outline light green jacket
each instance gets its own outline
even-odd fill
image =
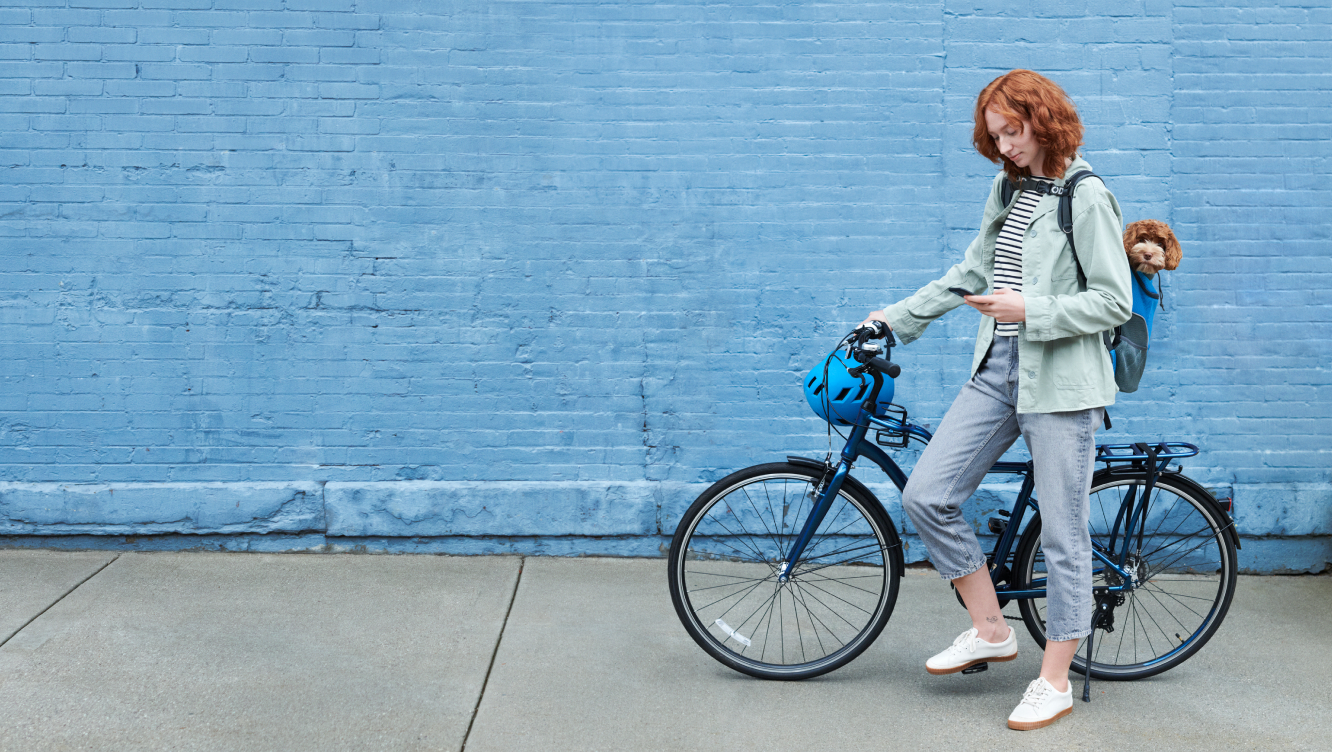
[[[1042,413],[1072,411],[1114,404],[1116,390],[1111,361],[1100,333],[1128,321],[1131,314],[1131,274],[1122,242],[1122,214],[1116,199],[1099,179],[1090,178],[1080,182],[1073,197],[1074,237],[1086,282],[1081,283],[1072,250],[1057,222],[1058,196],[1046,195],[1039,200],[1023,241],[1022,272],[1026,319],[1019,332],[1018,413]],[[962,261],[909,297],[886,308],[886,316],[897,337],[905,344],[917,339],[933,320],[964,303],[947,288],[958,287],[979,292],[993,287],[996,239],[1012,206],[1000,205],[1002,172],[993,181],[978,235],[967,249]],[[995,319],[982,315],[972,367],[973,376],[994,338]],[[1065,172],[1065,177],[1092,167],[1078,156]]]

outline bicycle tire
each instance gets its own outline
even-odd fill
[[[1093,678],[1109,680],[1134,680],[1156,675],[1179,665],[1200,650],[1216,632],[1229,609],[1237,581],[1237,557],[1230,517],[1194,482],[1180,475],[1161,475],[1157,479],[1142,535],[1131,536],[1129,561],[1139,584],[1113,603],[1111,629],[1097,629],[1091,668]],[[1138,500],[1146,481],[1146,471],[1103,470],[1094,476],[1090,493],[1091,512],[1089,525],[1093,541],[1104,548],[1109,547],[1115,517],[1131,489]],[[1023,533],[1014,562],[1014,575],[1019,589],[1041,582],[1044,558],[1040,552],[1041,521],[1038,514]],[[1037,644],[1045,648],[1045,599],[1025,599],[1018,601],[1023,620]],[[1119,576],[1096,561],[1092,585],[1119,584]],[[1087,671],[1085,637],[1071,667],[1080,674]],[[1125,542],[1118,536],[1111,558],[1116,559]],[[1132,641],[1126,652],[1125,639]]]
[[[739,672],[763,679],[800,680],[830,672],[848,663],[872,644],[890,618],[898,593],[901,571],[900,538],[877,498],[849,477],[786,583],[777,582],[777,571],[804,523],[826,474],[819,469],[788,463],[768,463],[738,471],[713,484],[693,502],[678,525],[670,547],[668,575],[671,599],[682,624],[697,644],[717,661]]]

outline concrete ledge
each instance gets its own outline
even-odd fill
[[[1242,536],[1239,557],[1239,572],[1246,574],[1317,574],[1332,568],[1332,536],[1253,538]]]
[[[0,483],[0,548],[297,552],[353,551],[393,553],[577,555],[663,557],[681,514],[709,484],[653,481],[485,482],[399,481],[366,483],[339,482],[104,484]],[[1242,536],[1241,571],[1252,573],[1321,572],[1332,562],[1332,484],[1239,484],[1209,487],[1213,494],[1234,498],[1237,527]],[[963,510],[987,548],[994,544],[984,527],[986,519],[1012,504],[1018,484],[987,484],[965,503]],[[927,561],[927,555],[902,511],[898,490],[880,479],[868,483],[901,531],[907,563]]]
[[[327,550],[327,538],[323,533],[289,534],[200,535],[165,534],[161,535],[34,535],[0,536],[0,549],[30,549],[132,551],[205,551],[283,553],[323,552]]]
[[[326,551],[344,553],[440,554],[464,556],[506,554],[564,557],[598,556],[603,557],[663,558],[669,553],[670,536],[584,537],[580,536],[494,537],[388,538],[354,538],[329,536]]]
[[[1233,484],[1236,524],[1242,534],[1270,536],[1332,536],[1332,484]]]
[[[102,484],[0,483],[0,534],[37,534],[152,535],[168,533],[219,533],[224,534],[321,531],[325,529],[322,484],[314,482],[278,483],[200,483]]]
[[[633,482],[461,482],[399,481],[374,483],[327,483],[324,489],[329,535],[362,537],[517,536],[616,536],[658,534],[658,511],[671,485],[647,481]]]

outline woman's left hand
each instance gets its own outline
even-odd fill
[[[1001,288],[991,295],[982,295],[966,296],[964,300],[966,304],[1002,323],[1016,323],[1025,321],[1025,302],[1021,294],[1011,289]]]

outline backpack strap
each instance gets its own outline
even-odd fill
[[[1057,215],[1059,226],[1066,236],[1071,249],[1080,275],[1085,282],[1086,276],[1081,266],[1073,235],[1073,220],[1072,199],[1076,186],[1084,179],[1090,177],[1101,178],[1090,171],[1084,170],[1073,174],[1067,179],[1062,187],[1052,187],[1050,192],[1059,196]]]
[[[1088,170],[1082,170],[1068,177],[1062,187],[1051,187],[1050,192],[1059,196],[1057,218],[1060,228],[1064,232],[1073,256],[1079,275],[1085,285],[1087,277],[1081,264],[1074,238],[1072,199],[1077,185],[1084,179],[1094,177],[1104,182],[1102,178]],[[1108,350],[1113,351],[1121,342],[1122,326],[1118,326],[1102,333],[1103,341]]]
[[[1049,182],[1028,177],[1024,177],[1016,182],[1006,177],[1001,185],[1001,204],[1006,208],[1018,191],[1032,191],[1042,195],[1051,194],[1060,195],[1061,189],[1054,188]]]

